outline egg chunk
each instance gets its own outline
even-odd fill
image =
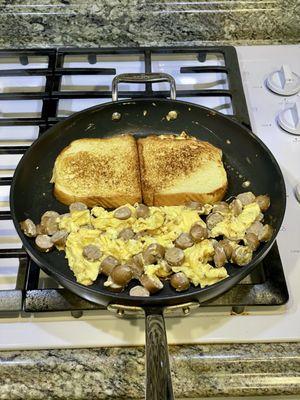
[[[244,238],[245,232],[252,224],[260,214],[260,210],[259,205],[255,202],[256,203],[251,203],[245,206],[240,215],[236,216],[231,212],[223,214],[224,219],[215,226],[211,231],[211,237],[215,238],[222,235],[232,240],[240,240]]]
[[[197,243],[193,246],[184,250],[185,256],[185,260],[182,266],[174,267],[171,269],[175,272],[184,272],[185,274],[195,286],[199,285],[202,287],[215,283],[227,277],[228,275],[226,270],[224,267],[220,268],[214,268],[208,263],[213,259],[214,253],[214,248],[212,244],[211,240],[206,239],[201,242]]]

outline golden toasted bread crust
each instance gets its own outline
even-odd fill
[[[61,152],[56,160],[51,181],[55,183],[54,190],[54,194],[58,200],[68,205],[75,201],[81,201],[89,206],[100,205],[106,207],[117,207],[125,203],[133,204],[136,202],[141,202],[141,190],[138,157],[135,139],[130,135],[120,135],[122,136],[100,139],[89,139],[85,138],[74,141]]]
[[[207,142],[192,139],[176,140],[172,138],[153,136],[149,136],[138,140],[138,148],[143,199],[146,205],[167,205],[182,204],[189,200],[196,200],[205,203],[212,203],[222,199],[227,189],[227,182],[225,170],[222,161],[222,154],[221,150]],[[216,170],[220,170],[224,171],[224,179],[221,185],[215,188],[207,193],[203,193],[203,189],[195,187],[195,192],[171,193],[167,192],[173,188],[181,181],[189,178],[198,170],[204,169],[208,163],[213,163]]]
[[[54,195],[61,202],[68,205],[76,201],[82,201],[90,207],[98,205],[108,208],[115,208],[127,203],[133,204],[142,201],[148,205],[179,205],[191,200],[203,203],[213,203],[223,198],[227,188],[226,172],[223,166],[221,150],[207,142],[195,140],[195,138],[184,137],[179,140],[167,135],[162,137],[150,136],[137,141],[130,135],[121,135],[110,138],[96,139],[87,138],[75,140],[62,150],[56,160],[52,180],[54,184]],[[212,175],[206,176],[206,169],[209,164]],[[185,181],[189,182],[189,186],[185,186]],[[202,177],[197,176],[200,170]]]

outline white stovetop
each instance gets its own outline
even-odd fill
[[[166,322],[168,339],[171,344],[184,343],[282,341],[300,341],[300,205],[296,200],[294,194],[294,186],[300,182],[300,138],[286,133],[279,128],[275,122],[276,114],[288,104],[300,99],[300,94],[288,97],[275,95],[266,89],[264,82],[269,73],[280,68],[283,63],[288,63],[294,72],[300,74],[300,45],[292,46],[269,46],[237,47],[244,85],[253,131],[262,139],[275,155],[283,171],[287,189],[287,209],[281,232],[278,236],[278,243],[287,282],[290,298],[287,305],[273,309],[253,309],[248,313],[241,315],[231,315],[229,309],[217,313],[210,310],[201,311],[184,318],[167,317]],[[101,312],[97,315],[93,314],[86,315],[77,320],[64,314],[41,316],[32,316],[28,318],[0,319],[0,349],[83,347],[112,346],[119,345],[139,345],[144,343],[144,319],[121,320],[106,312]],[[6,274],[5,287],[13,287],[11,275],[17,270],[13,260],[0,265],[0,273]],[[98,102],[94,99],[82,106],[67,103],[61,104],[61,115],[68,114],[67,110],[90,106]],[[16,162],[16,158],[6,156],[0,163],[0,169],[11,169]],[[37,132],[33,130],[20,132],[24,142],[35,138]],[[225,113],[230,113],[231,108],[223,100],[210,106],[217,107]],[[0,235],[6,236],[14,229],[9,225],[1,222]],[[16,237],[10,235],[9,240],[12,247],[18,247],[20,243]],[[26,110],[31,114],[39,111],[40,105],[36,103]],[[7,192],[0,188],[2,206],[6,206]],[[194,77],[185,75],[184,79],[192,84]],[[0,112],[9,113],[5,107],[0,104]],[[5,132],[0,127],[0,140],[4,138]],[[127,71],[124,63],[124,70],[118,69],[118,73]],[[66,87],[75,81],[65,81]],[[39,86],[42,82],[36,81],[35,86]],[[0,287],[4,285],[2,279]],[[158,66],[164,64],[157,62]],[[0,247],[4,242],[0,241]]]

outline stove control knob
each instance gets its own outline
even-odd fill
[[[295,190],[295,194],[298,201],[300,202],[300,183],[296,185]]]
[[[296,102],[290,106],[279,113],[278,118],[278,123],[284,130],[288,132],[296,135],[300,135],[300,102]]]
[[[300,89],[300,77],[296,73],[292,72],[289,65],[282,65],[281,69],[270,74],[267,79],[267,85],[269,89],[278,94],[287,96],[296,94]]]

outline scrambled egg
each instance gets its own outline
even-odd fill
[[[211,231],[211,237],[215,238],[221,235],[223,235],[230,239],[235,240],[240,240],[244,237],[246,229],[249,228],[259,215],[260,211],[259,205],[255,202],[256,203],[251,203],[245,206],[240,215],[235,217],[232,212],[223,213],[224,219],[215,226]]]
[[[206,225],[195,210],[182,206],[149,207],[151,215],[147,218],[136,218],[135,206],[126,205],[132,212],[131,217],[126,220],[114,218],[114,211],[108,211],[101,207],[95,207],[91,210],[75,211],[61,218],[59,222],[59,228],[69,231],[65,249],[69,265],[79,283],[86,285],[92,284],[97,278],[102,260],[109,255],[113,256],[123,263],[127,262],[134,255],[143,251],[152,243],[158,243],[167,248],[174,246],[173,241],[183,232],[188,232],[193,224],[197,222],[205,227]],[[171,268],[163,261],[155,265],[145,265],[145,273],[150,276],[167,277],[173,272],[183,271],[194,285],[203,287],[217,282],[229,276],[225,268],[214,268],[209,262],[213,260],[214,250],[211,240],[206,239],[184,250],[185,258],[183,265]],[[245,231],[254,221],[260,212],[259,206],[255,203],[248,204],[237,218],[230,211],[224,215],[224,220],[218,223],[211,231],[211,237],[217,237],[221,235],[237,240],[243,238]],[[83,257],[82,253],[84,247],[91,244],[96,245],[100,248],[102,254],[100,259],[96,261],[90,261]],[[117,236],[122,229],[132,227],[134,233],[144,232],[144,236],[125,241]]]

